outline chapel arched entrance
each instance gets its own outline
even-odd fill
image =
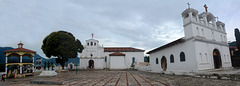
[[[94,68],[94,61],[93,60],[89,60],[89,68]]]
[[[221,55],[218,49],[214,49],[213,52],[213,56],[214,68],[217,69],[222,67]]]
[[[166,58],[164,55],[161,59],[161,66],[164,71],[166,71],[167,67],[167,63]]]

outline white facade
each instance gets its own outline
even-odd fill
[[[190,8],[188,8],[182,13],[183,21],[183,25],[184,29],[185,37],[181,38],[177,40],[160,47],[148,52],[149,55],[150,53],[150,65],[153,72],[177,73],[184,73],[197,72],[201,70],[230,68],[232,67],[228,44],[227,43],[227,38],[226,36],[227,34],[225,30],[225,24],[220,21],[216,21],[214,16],[210,13],[208,12],[204,12],[198,15],[198,11],[194,9]],[[180,54],[182,51],[185,55],[182,55],[182,60],[179,58],[181,58]],[[163,58],[164,56],[166,59],[165,61]],[[156,59],[157,61],[158,59],[158,65],[157,63]],[[166,61],[166,64],[163,62]],[[173,58],[171,56],[172,54]],[[170,61],[173,60],[175,61]]]
[[[99,45],[99,41],[94,39],[90,39],[86,41],[86,46],[85,44],[84,49],[80,55],[80,69],[89,69],[87,68],[102,69],[106,68],[113,69],[124,69],[135,68],[137,67],[139,62],[144,62],[144,50],[128,47],[104,47]],[[134,63],[132,63],[133,61],[133,57],[134,59]],[[133,64],[134,66],[134,67],[132,66]]]

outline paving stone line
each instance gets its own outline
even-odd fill
[[[121,72],[121,74],[116,83],[115,86],[117,86],[118,83],[121,77],[123,72]]]
[[[103,86],[110,82],[119,72],[115,75],[104,84]]]
[[[131,72],[130,74],[135,80],[139,86],[141,86],[141,85],[133,75]]]

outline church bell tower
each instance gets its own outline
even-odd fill
[[[183,24],[185,37],[186,39],[191,38],[197,38],[204,39],[209,41],[224,42],[224,43],[227,42],[225,27],[225,24],[223,22],[216,20],[217,18],[212,13],[208,12],[207,8],[209,8],[205,5],[204,4],[205,11],[200,14],[198,14],[198,11],[194,9],[189,6],[188,7],[185,11],[182,12]],[[188,5],[190,5],[189,3]]]

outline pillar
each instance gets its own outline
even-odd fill
[[[22,74],[22,65],[20,65],[20,74]]]
[[[5,71],[7,75],[7,67],[8,59],[6,55],[5,64]]]
[[[213,19],[212,20],[213,28],[216,29],[217,29],[216,22],[215,18]]]
[[[34,56],[32,58],[33,60],[33,64],[32,71],[34,74],[34,68],[35,70],[34,65]]]
[[[192,12],[190,12],[188,13],[190,20],[191,22],[192,20]]]
[[[201,22],[199,21],[199,17],[197,13],[196,15],[197,19],[197,23]]]
[[[208,26],[207,18],[207,14],[208,13],[204,14],[203,18],[205,22],[205,25]]]
[[[20,63],[22,63],[22,55],[20,55]]]

